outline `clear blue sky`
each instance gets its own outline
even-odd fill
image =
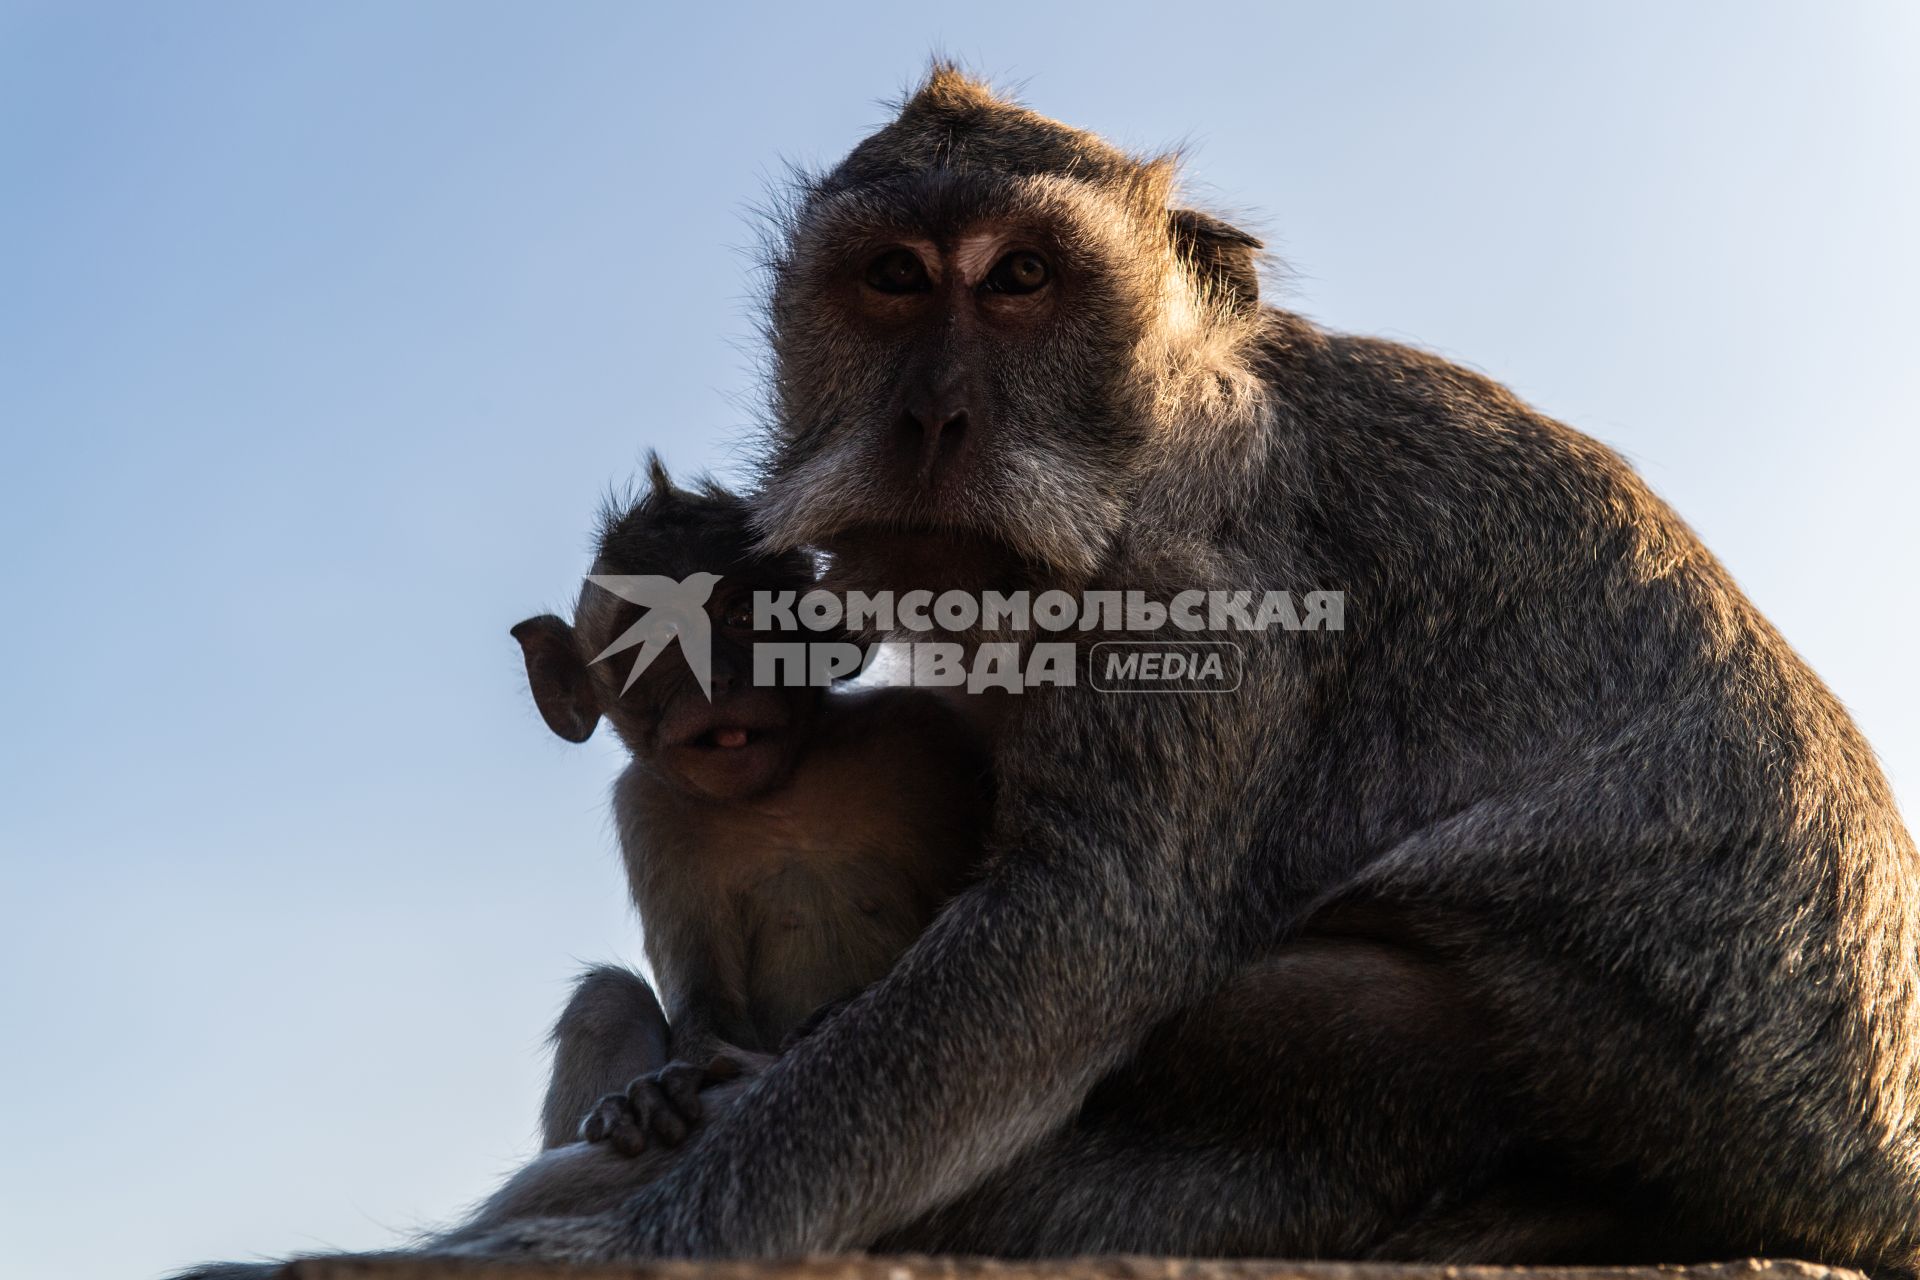
[[[1142,147],[1187,142],[1196,194],[1262,229],[1291,266],[1283,300],[1331,325],[1407,338],[1473,364],[1632,457],[1859,715],[1912,811],[1920,797],[1920,682],[1913,673],[1920,409],[1920,10],[1908,4],[1306,5],[827,5],[49,3],[0,3],[0,786],[1,1270],[21,1276],[124,1280],[202,1256],[387,1242],[393,1231],[447,1216],[530,1150],[546,1028],[580,962],[638,953],[602,805],[615,754],[553,739],[531,710],[507,626],[571,596],[596,499],[653,444],[677,467],[727,466],[754,422],[749,213],[785,160],[828,161],[857,139],[936,48],[1018,83],[1035,107]]]

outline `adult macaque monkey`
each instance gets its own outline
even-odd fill
[[[654,1179],[609,1211],[523,1220],[464,1236],[468,1249],[582,1259],[801,1252],[886,1244],[1020,1255],[1093,1251],[1538,1261],[1782,1252],[1892,1271],[1920,1262],[1919,864],[1871,752],[1843,711],[1673,513],[1612,453],[1475,374],[1400,345],[1330,334],[1258,302],[1250,238],[1172,205],[1173,171],[1002,101],[956,72],[939,68],[893,120],[800,194],[770,298],[777,430],[758,513],[768,547],[824,546],[846,587],[986,585],[1153,591],[1324,587],[1344,590],[1346,631],[1246,634],[1247,675],[1234,695],[1123,696],[1081,686],[1029,691],[1000,730],[988,866],[886,977],[747,1087]]]

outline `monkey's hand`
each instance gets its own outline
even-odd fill
[[[580,1136],[588,1143],[605,1142],[622,1155],[637,1156],[651,1147],[675,1147],[682,1143],[705,1115],[700,1093],[707,1087],[759,1072],[771,1058],[742,1051],[725,1051],[715,1055],[703,1065],[678,1060],[632,1080],[624,1091],[603,1096],[581,1121]]]

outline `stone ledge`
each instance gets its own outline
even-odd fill
[[[1037,1263],[1005,1263],[986,1259],[840,1256],[781,1262],[667,1262],[633,1266],[585,1266],[420,1258],[358,1259],[307,1259],[291,1263],[276,1274],[283,1280],[1865,1280],[1859,1272],[1796,1261],[1751,1259],[1693,1266],[1528,1268],[1119,1257],[1097,1257]]]

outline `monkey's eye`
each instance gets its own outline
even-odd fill
[[[869,264],[865,273],[865,282],[877,291],[892,294],[903,294],[926,291],[932,286],[924,266],[917,254],[905,248],[894,248],[883,253]]]
[[[1002,257],[986,275],[982,285],[987,291],[1008,294],[1026,294],[1036,292],[1050,280],[1050,270],[1045,260],[1036,253],[1026,250],[1017,250]]]
[[[729,605],[722,617],[723,625],[730,629],[751,630],[754,624],[754,616],[751,601],[747,599],[741,599]]]

